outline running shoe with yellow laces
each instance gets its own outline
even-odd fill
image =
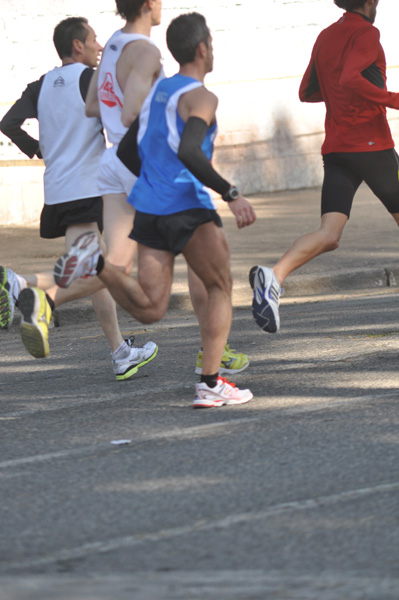
[[[248,356],[242,353],[237,352],[235,349],[231,349],[227,343],[226,343],[222,357],[219,372],[220,375],[225,374],[230,375],[239,373],[245,370],[248,366],[250,361]],[[203,358],[203,352],[201,349],[198,354],[195,370],[195,373],[202,374]]]
[[[18,300],[18,307],[22,315],[21,324],[21,337],[24,345],[28,352],[36,358],[45,358],[49,353],[48,330],[52,314],[51,308],[44,291],[33,287],[24,289],[20,294]]]

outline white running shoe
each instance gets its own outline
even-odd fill
[[[217,379],[217,385],[213,388],[202,382],[196,384],[196,393],[193,404],[193,408],[207,408],[228,405],[242,404],[250,401],[253,397],[252,392],[248,389],[241,390],[225,378],[219,376]]]
[[[280,328],[279,303],[281,292],[281,287],[274,273],[273,269],[260,266],[256,266],[251,269],[249,276],[250,283],[254,293],[252,307],[252,314],[258,326],[265,332],[276,333]]]
[[[129,356],[117,360],[113,359],[112,362],[114,372],[118,381],[125,381],[137,373],[138,369],[151,361],[156,357],[158,350],[158,346],[153,342],[147,342],[141,347],[133,347],[134,338],[133,336],[125,340],[129,347],[130,351]]]
[[[102,253],[97,236],[95,232],[86,232],[77,238],[68,252],[59,258],[54,268],[54,278],[56,283],[59,287],[66,288],[75,280],[81,277],[93,276],[97,275],[96,267],[98,262],[99,257]]]
[[[27,286],[26,282],[23,277],[18,275],[10,269],[2,266],[0,266],[0,329],[9,329],[13,321],[15,310],[20,292]],[[24,281],[26,285],[22,285]]]

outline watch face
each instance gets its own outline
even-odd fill
[[[232,188],[229,192],[230,198],[234,200],[235,199],[239,196],[239,192],[237,188]]]

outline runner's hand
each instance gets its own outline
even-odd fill
[[[247,226],[252,224],[256,219],[256,215],[254,210],[250,202],[245,198],[241,195],[239,195],[238,198],[232,201],[228,202],[229,207],[236,219],[237,227],[240,229]]]

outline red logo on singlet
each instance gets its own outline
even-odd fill
[[[99,90],[99,97],[101,102],[110,107],[114,107],[118,104],[122,109],[122,103],[116,94],[114,90],[114,86],[113,79],[111,74],[107,72],[105,76],[104,80]]]

